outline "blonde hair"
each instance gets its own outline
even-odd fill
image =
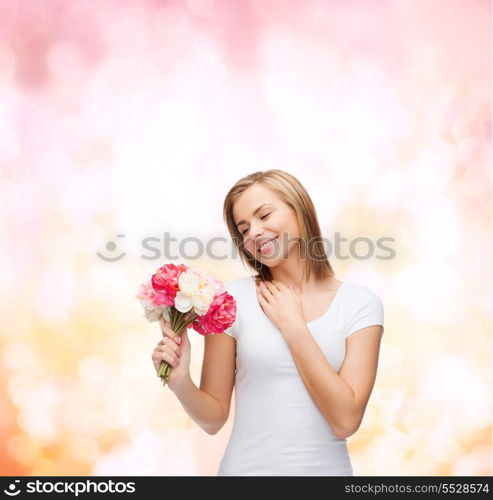
[[[269,267],[258,261],[246,251],[242,243],[242,236],[235,223],[233,216],[233,207],[235,202],[246,189],[255,184],[259,184],[275,192],[285,203],[289,205],[296,215],[301,234],[300,238],[301,242],[309,242],[311,250],[308,254],[302,276],[308,280],[312,272],[318,280],[333,276],[334,272],[327,257],[323,243],[319,224],[313,203],[309,195],[301,183],[292,175],[282,170],[276,169],[271,169],[264,171],[259,171],[246,176],[237,181],[227,194],[223,205],[223,216],[231,236],[243,262],[252,269],[259,273],[255,275],[257,280],[271,281],[273,277]]]

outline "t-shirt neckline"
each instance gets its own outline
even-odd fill
[[[319,317],[306,323],[308,326],[326,317],[330,313],[333,308],[336,301],[340,295],[341,290],[345,285],[347,281],[342,281],[326,311]],[[256,296],[256,291],[255,287],[256,285],[255,280],[255,276],[251,276],[251,280],[253,284],[255,293],[255,300],[258,308],[263,315],[268,319],[269,319],[261,307]]]

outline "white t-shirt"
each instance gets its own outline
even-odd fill
[[[237,301],[236,322],[224,332],[236,339],[235,414],[232,432],[218,470],[218,476],[329,476],[336,475],[353,476],[353,471],[345,439],[335,437],[329,424],[311,398],[297,369],[288,346],[282,335],[263,311],[257,297],[254,277],[250,276],[225,282],[226,289]],[[360,329],[372,325],[383,325],[383,305],[378,295],[366,286],[344,280],[337,291],[328,310],[320,317],[306,324],[335,372],[339,371],[345,356],[345,338]]]

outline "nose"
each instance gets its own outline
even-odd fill
[[[247,232],[246,235],[249,239],[250,240],[254,242],[256,238],[257,238],[263,235],[263,231],[259,226],[258,228],[254,225],[252,223],[252,225]]]

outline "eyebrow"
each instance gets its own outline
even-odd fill
[[[268,203],[262,203],[257,209],[256,208],[252,214],[253,217],[258,211],[262,209],[262,207],[263,207],[267,205],[271,205]],[[236,224],[237,227],[244,223],[246,223],[246,221],[242,220]]]

